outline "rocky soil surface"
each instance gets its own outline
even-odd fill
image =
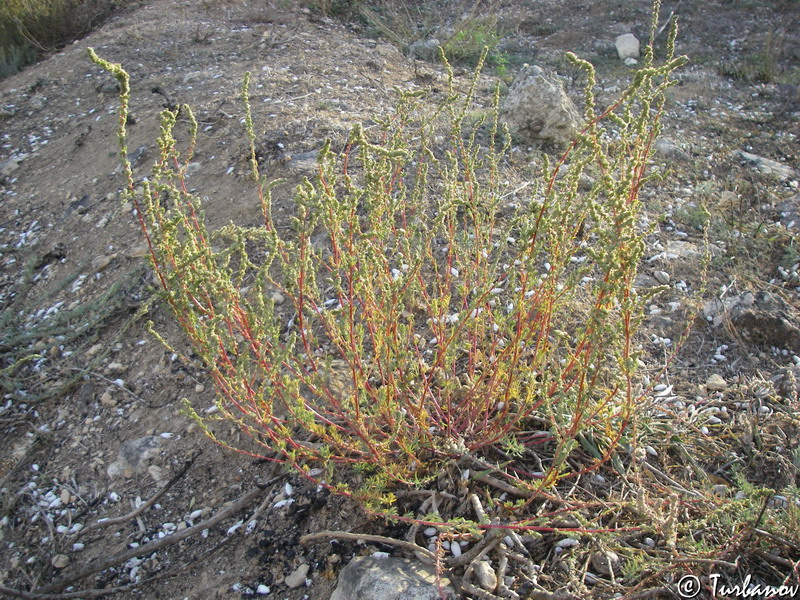
[[[260,153],[273,174],[286,180],[275,191],[276,203],[291,204],[293,186],[315,171],[315,153],[327,137],[340,146],[354,123],[370,124],[393,108],[395,86],[405,89],[444,85],[441,66],[409,57],[364,24],[332,20],[298,2],[142,1],[80,41],[0,84],[0,373],[4,393],[0,406],[0,579],[8,588],[66,595],[71,590],[124,590],[125,597],[213,599],[252,597],[328,600],[341,570],[354,556],[403,550],[375,542],[350,540],[298,543],[302,535],[327,529],[405,537],[405,529],[371,521],[351,505],[273,467],[215,446],[181,411],[183,397],[213,408],[214,387],[198,366],[181,360],[147,332],[148,320],[171,341],[182,339],[164,306],[149,302],[153,283],[137,219],[118,199],[124,184],[117,157],[115,82],[88,61],[86,47],[125,67],[132,76],[130,150],[136,178],[145,177],[157,152],[158,113],[164,106],[191,104],[200,123],[198,146],[187,180],[203,199],[211,227],[257,222],[260,208],[250,183],[239,93],[244,73],[249,70]],[[800,365],[799,116],[800,4],[714,0],[707,2],[666,2],[661,11],[680,15],[679,53],[690,57],[670,95],[663,137],[656,147],[653,166],[667,176],[644,192],[652,230],[637,285],[667,287],[652,299],[645,325],[648,376],[666,374],[652,389],[666,411],[692,424],[695,436],[712,435],[719,424],[737,422],[737,412],[757,415],[765,429],[776,413],[794,424],[782,445],[746,467],[747,473],[777,491],[798,486],[797,392],[787,374]],[[499,26],[505,33],[498,47],[508,55],[507,84],[526,62],[557,69],[577,103],[581,86],[562,57],[568,49],[598,65],[601,104],[625,86],[633,67],[619,59],[614,40],[627,32],[646,40],[650,15],[649,2],[531,0],[496,4]],[[511,156],[522,164],[539,151],[520,144]],[[183,535],[179,541],[141,555],[139,547]],[[767,403],[767,383],[785,403]],[[81,581],[69,579],[89,566],[99,567]],[[14,361],[34,352],[31,362],[7,370]],[[800,552],[796,547],[782,558],[797,562]],[[554,561],[555,540],[542,554]],[[495,75],[487,72],[485,95]]]

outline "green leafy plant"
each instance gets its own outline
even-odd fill
[[[449,59],[458,62],[473,66],[477,65],[485,49],[489,49],[485,59],[488,65],[504,69],[507,59],[503,53],[495,50],[502,37],[496,27],[496,19],[488,19],[486,20],[475,20],[467,23],[445,42],[443,47]]]
[[[461,90],[451,71],[445,100],[433,104],[426,92],[400,92],[396,111],[370,136],[357,124],[341,152],[326,144],[320,153],[317,177],[298,186],[290,223],[279,222],[272,209],[271,184],[259,171],[246,77],[243,92],[252,173],[261,208],[260,226],[229,225],[211,233],[206,227],[200,200],[182,184],[194,150],[197,123],[189,106],[162,112],[160,155],[149,178],[136,184],[126,156],[129,77],[120,65],[108,63],[89,50],[92,60],[115,76],[120,84],[119,140],[128,190],[150,249],[152,265],[166,300],[218,390],[217,411],[210,415],[187,402],[187,410],[216,442],[251,455],[278,461],[336,492],[357,499],[369,512],[406,520],[395,492],[410,488],[432,489],[447,479],[511,494],[521,501],[496,500],[513,515],[504,526],[535,528],[521,511],[532,499],[608,460],[633,423],[637,399],[635,335],[644,301],[631,287],[644,246],[637,219],[651,146],[657,135],[671,74],[684,60],[673,56],[674,26],[665,64],[655,65],[651,44],[632,83],[614,104],[598,112],[592,92],[596,83],[591,65],[570,54],[571,63],[586,75],[585,127],[566,153],[514,204],[502,172],[507,148],[498,117],[499,92],[495,92],[493,116],[465,129],[464,120],[473,103],[485,50],[470,85]],[[452,530],[470,532],[488,526],[487,522],[440,516]],[[238,445],[229,441],[217,424],[234,425],[249,441]],[[179,120],[189,128],[189,143],[182,151],[173,135]],[[589,192],[578,186],[585,171],[594,177]]]

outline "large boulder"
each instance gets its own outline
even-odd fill
[[[339,580],[330,600],[435,600],[453,598],[455,594],[448,579],[443,576],[438,582],[433,570],[420,562],[401,558],[379,558],[370,556],[354,558],[340,573]]]
[[[513,83],[501,107],[501,118],[507,124],[512,135],[518,142],[564,146],[571,142],[578,132],[578,128],[581,121],[578,110],[567,94],[563,84],[555,72],[545,70],[538,66],[528,66],[522,70]]]

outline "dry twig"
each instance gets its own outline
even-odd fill
[[[305,545],[320,539],[333,538],[338,538],[355,540],[359,540],[397,546],[416,552],[418,552],[431,559],[436,559],[435,553],[413,542],[377,535],[325,530],[320,532],[305,535],[300,538],[300,543]]]
[[[188,459],[177,473],[154,495],[150,499],[134,510],[122,516],[99,521],[90,525],[79,532],[80,536],[97,529],[119,524],[125,523],[139,516],[162,497],[189,469],[193,464],[198,456],[203,452],[200,448]]]
[[[33,592],[40,595],[55,592],[84,578],[134,558],[151,554],[211,527],[240,511],[254,500],[267,487],[281,479],[284,475],[279,475],[262,484],[258,484],[235,502],[212,517],[198,524],[173,534],[132,549],[112,555],[94,562],[84,569],[64,577]]]

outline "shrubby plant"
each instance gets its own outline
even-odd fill
[[[126,0],[4,0],[0,5],[0,79],[12,75],[35,62],[41,52],[48,52],[60,47],[87,33],[101,21],[118,8],[127,4]]]
[[[368,511],[403,519],[395,492],[410,488],[434,489],[449,478],[463,485],[485,485],[507,493],[509,509],[519,509],[563,480],[598,467],[629,437],[637,402],[635,333],[641,320],[643,298],[631,290],[645,235],[637,224],[648,159],[659,128],[671,74],[684,60],[674,57],[674,26],[663,65],[655,65],[652,40],[630,86],[607,109],[596,108],[594,68],[571,53],[568,58],[585,76],[585,126],[561,159],[543,166],[543,177],[514,193],[504,181],[508,146],[497,116],[499,91],[486,118],[467,129],[464,117],[473,107],[482,59],[469,86],[461,91],[450,69],[446,98],[436,103],[428,93],[399,91],[396,109],[372,135],[356,124],[343,150],[326,143],[320,153],[317,177],[298,185],[290,228],[275,221],[270,184],[258,168],[246,75],[243,92],[251,170],[263,217],[257,228],[232,224],[212,232],[207,228],[199,198],[188,192],[182,181],[194,148],[198,125],[189,107],[161,112],[160,154],[149,179],[136,183],[126,156],[129,74],[89,50],[92,60],[115,76],[120,83],[119,140],[129,193],[150,248],[151,262],[164,297],[218,390],[217,411],[210,415],[187,401],[187,410],[220,445],[233,447],[215,423],[234,424],[249,440],[233,449],[282,463],[338,493],[356,498]],[[190,141],[182,152],[172,134],[179,121],[188,126]],[[472,529],[484,523],[451,520],[451,526]],[[521,510],[506,526],[526,526]]]

